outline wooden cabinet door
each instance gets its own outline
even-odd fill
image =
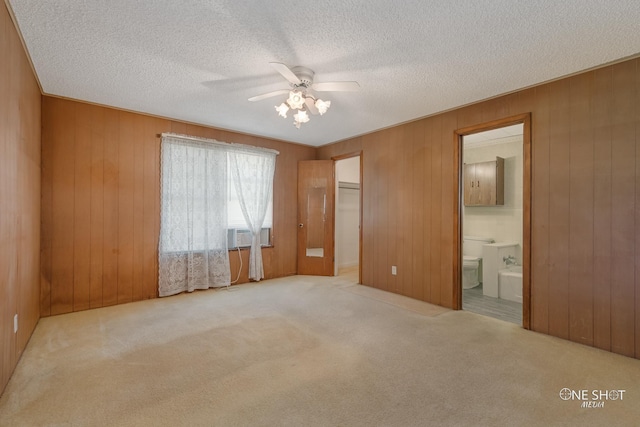
[[[497,157],[495,161],[491,161],[468,164],[464,164],[463,171],[463,180],[464,206],[495,206],[504,204],[504,159]]]
[[[463,178],[464,188],[463,186],[464,204],[466,206],[471,206],[477,204],[477,195],[474,190],[476,189],[475,182],[475,164],[464,164],[463,173]]]
[[[496,204],[496,162],[494,161],[475,163],[476,190],[478,195],[477,204],[485,206],[494,205]]]

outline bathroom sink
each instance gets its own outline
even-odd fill
[[[517,273],[522,273],[522,266],[520,265],[512,265],[507,267],[503,270]]]

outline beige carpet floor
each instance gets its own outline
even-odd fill
[[[234,287],[229,290],[212,290],[41,319],[21,360],[0,401],[0,426],[429,426],[640,425],[640,361],[524,330],[512,324],[466,312],[451,311],[353,284],[352,276],[327,278],[297,276]],[[582,408],[579,400],[562,400],[559,392],[563,389],[595,391],[625,390],[621,399],[604,401],[602,408]]]

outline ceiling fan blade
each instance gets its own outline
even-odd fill
[[[316,83],[312,85],[312,89],[319,92],[326,91],[357,91],[360,89],[360,85],[354,81],[346,81],[344,82],[332,82]]]
[[[305,99],[305,103],[308,110],[312,115],[316,115],[320,113],[319,112],[315,105],[315,101],[314,99],[310,97],[306,97]]]
[[[283,90],[279,90],[270,92],[252,97],[247,100],[253,102],[262,100],[271,97],[283,94],[287,94],[289,93],[289,89],[281,89]]]
[[[281,63],[273,62],[268,63],[286,79],[286,80],[295,85],[298,85],[302,83],[300,79],[295,75],[287,65]]]

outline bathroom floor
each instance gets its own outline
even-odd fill
[[[482,283],[474,288],[463,290],[463,309],[479,314],[499,319],[520,325],[522,324],[522,304],[515,302],[498,298],[495,298],[483,295]]]

